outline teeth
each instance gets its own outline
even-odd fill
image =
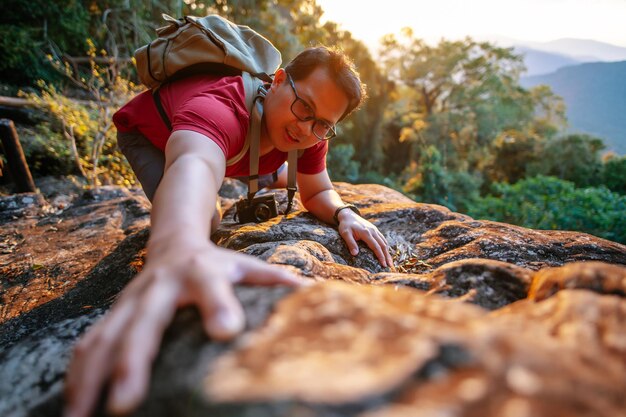
[[[294,137],[288,130],[287,133],[290,139],[291,139],[296,142],[299,142],[299,140]]]

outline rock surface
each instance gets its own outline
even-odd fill
[[[365,246],[358,257],[351,256],[334,228],[320,222],[296,206],[295,212],[259,225],[235,225],[230,209],[212,239],[218,244],[293,269],[318,283],[294,292],[284,288],[240,287],[235,291],[245,307],[249,331],[228,344],[207,340],[195,309],[181,310],[167,332],[153,371],[149,396],[134,416],[353,416],[357,417],[436,416],[626,416],[626,246],[579,233],[531,230],[505,224],[476,220],[435,205],[419,204],[382,186],[336,184],[343,199],[358,206],[365,217],[378,226],[392,246],[396,270],[383,269]],[[119,291],[143,265],[144,247],[148,236],[149,204],[139,193],[108,187],[73,195],[36,194],[0,197],[0,416],[55,416],[61,414],[63,377],[74,341],[109,308]],[[223,189],[223,206],[231,207],[239,187],[232,183]],[[285,193],[277,192],[284,205]]]

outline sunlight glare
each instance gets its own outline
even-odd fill
[[[517,40],[545,42],[561,38],[592,39],[626,47],[626,32],[623,28],[626,20],[626,0],[597,0],[592,2],[584,0],[482,0],[467,1],[463,0],[416,1],[388,0],[384,2],[368,0],[316,0],[325,12],[322,20],[333,20],[371,47],[377,45],[380,38],[386,33],[398,33],[402,27],[408,26],[413,28],[415,35],[435,44],[440,38],[457,39],[469,36],[479,40],[497,40],[504,44]]]

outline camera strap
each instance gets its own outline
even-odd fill
[[[252,201],[258,190],[260,150],[260,142],[261,124],[263,113],[263,101],[267,92],[262,85],[258,90],[256,97],[255,95],[251,116],[251,122],[248,135],[250,139],[250,162],[248,184],[248,200]],[[287,187],[288,203],[284,215],[288,214],[292,207],[294,195],[297,190],[296,181],[298,150],[293,150],[288,152],[288,182]]]

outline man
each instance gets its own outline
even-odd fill
[[[192,76],[172,83],[161,89],[162,103],[172,122],[171,134],[160,119],[148,91],[135,98],[115,115],[114,120],[122,135],[140,132],[156,147],[164,150],[164,170],[162,178],[144,174],[155,169],[147,162],[135,163],[134,169],[144,172],[142,185],[153,202],[150,239],[147,245],[147,261],[141,273],[129,284],[107,316],[93,327],[77,344],[66,382],[67,417],[84,417],[90,413],[106,380],[111,380],[107,409],[115,415],[128,412],[138,405],[147,390],[151,363],[157,352],[162,334],[179,306],[193,304],[199,308],[207,334],[218,341],[231,338],[244,328],[244,313],[233,292],[233,283],[268,285],[302,285],[301,280],[283,268],[267,264],[255,258],[215,246],[208,238],[212,229],[218,190],[225,176],[247,175],[249,158],[227,167],[226,161],[241,150],[248,126],[248,113],[245,107],[243,85],[240,77]],[[325,167],[328,138],[332,137],[336,123],[358,107],[363,97],[363,88],[357,74],[345,56],[321,46],[305,50],[284,68],[277,71],[265,99],[260,142],[260,174],[268,174],[280,168],[290,150],[305,150],[298,163],[298,186],[303,206],[322,221],[332,224],[337,220],[339,232],[353,256],[358,254],[357,240],[363,240],[376,255],[382,266],[393,266],[387,243],[376,227],[345,206],[333,188]]]

